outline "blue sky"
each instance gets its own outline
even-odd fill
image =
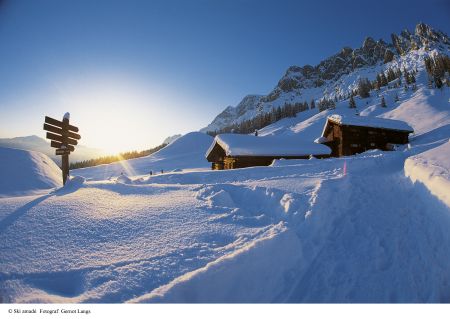
[[[44,115],[60,117],[67,111],[71,112],[74,123],[80,127],[83,144],[115,150],[141,149],[157,145],[168,135],[196,130],[207,125],[226,105],[236,105],[247,93],[267,94],[290,65],[316,64],[345,46],[359,47],[366,36],[389,41],[391,32],[399,33],[404,27],[412,30],[417,22],[422,21],[447,33],[450,31],[450,2],[442,0],[420,1],[272,1],[265,0],[217,1],[196,0],[190,1],[132,1],[81,0],[75,1],[47,0],[14,0],[4,1],[0,7],[0,136],[6,137],[35,134],[43,136],[42,123]]]

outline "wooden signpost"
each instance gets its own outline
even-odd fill
[[[70,114],[66,113],[61,121],[45,116],[45,122],[43,128],[47,132],[46,137],[51,140],[51,147],[56,148],[56,155],[62,155],[62,171],[63,183],[65,184],[69,175],[69,154],[75,150],[74,145],[78,145],[78,140],[82,137],[76,133],[80,130],[76,127],[69,124]]]

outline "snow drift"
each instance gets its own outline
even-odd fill
[[[405,174],[414,182],[421,182],[428,188],[430,192],[441,200],[450,208],[450,160],[449,156],[450,152],[450,142],[447,143],[420,154],[407,159],[405,162]]]
[[[0,157],[2,162],[0,166],[0,196],[5,195],[22,194],[45,189],[49,189],[62,186],[62,177],[60,168],[46,155],[38,152],[7,148],[0,147]]]

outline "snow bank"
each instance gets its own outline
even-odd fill
[[[448,206],[450,207],[450,141],[442,145],[420,154],[409,158],[405,161],[405,174],[414,182],[418,181],[424,184],[429,189],[432,194],[436,196]]]
[[[279,223],[273,229],[270,235],[265,238],[257,240],[245,247],[208,264],[202,268],[186,274],[166,285],[158,288],[146,295],[130,300],[130,302],[173,302],[182,303],[237,302],[241,303],[256,302],[273,302],[275,296],[280,295],[292,279],[288,275],[301,260],[300,242],[297,236],[286,228],[283,223]]]
[[[49,189],[62,186],[62,176],[60,168],[47,156],[39,152],[0,147],[0,156],[2,163],[0,166],[0,196],[5,195],[22,194],[45,189]]]

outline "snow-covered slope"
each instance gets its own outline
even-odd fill
[[[197,132],[192,132],[176,139],[171,143],[162,149],[155,153],[145,157],[103,165],[88,168],[78,169],[71,171],[71,175],[79,175],[92,180],[104,180],[124,174],[129,176],[150,174],[150,170],[153,174],[160,173],[162,169],[164,172],[175,170],[203,168],[210,167],[210,165],[206,160],[204,155],[206,150],[212,142],[213,138],[205,134]]]
[[[47,156],[38,152],[0,147],[0,157],[1,161],[0,170],[0,196],[23,194],[35,191],[54,188],[62,185],[62,177],[60,168]]]
[[[372,81],[376,78],[376,75],[390,67],[394,67],[411,71],[419,67],[423,68],[423,61],[424,57],[440,52],[448,55],[450,51],[450,38],[442,32],[435,30],[423,23],[418,23],[413,34],[406,29],[399,35],[391,34],[392,43],[387,43],[382,40],[376,41],[369,37],[364,40],[361,47],[356,49],[345,47],[338,53],[324,60],[315,66],[306,65],[302,67],[296,66],[290,66],[273,90],[264,96],[252,95],[247,96],[235,107],[229,106],[206,127],[200,130],[203,132],[220,130],[225,127],[253,118],[259,113],[268,112],[277,107],[282,107],[286,104],[293,104],[299,102],[317,101],[322,98],[331,99],[345,95],[357,87],[359,79],[365,77]]]

